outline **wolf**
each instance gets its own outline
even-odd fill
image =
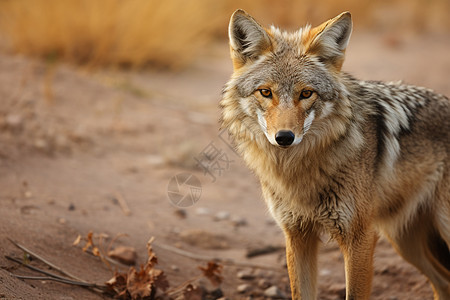
[[[404,259],[413,265],[429,279],[436,299],[450,300],[450,156],[450,103],[448,98],[425,88],[405,84],[358,80],[342,70],[346,48],[352,31],[352,21],[350,12],[345,12],[316,27],[306,26],[295,32],[284,32],[275,27],[265,28],[243,10],[238,10],[232,15],[229,25],[229,43],[234,72],[224,88],[220,102],[222,127],[227,129],[244,161],[260,180],[264,198],[270,212],[284,233],[286,242],[286,256],[293,299],[316,299],[317,255],[320,237],[324,233],[337,242],[343,254],[345,265],[346,299],[369,299],[373,274],[373,253],[378,236],[384,235]]]

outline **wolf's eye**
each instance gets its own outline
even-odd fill
[[[272,93],[270,89],[260,89],[259,91],[262,96],[266,98],[272,98]]]
[[[303,90],[300,95],[300,100],[303,99],[307,99],[311,97],[313,93],[313,91],[309,90]]]

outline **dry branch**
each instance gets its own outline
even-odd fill
[[[96,284],[82,282],[61,278],[50,277],[36,276],[26,276],[9,273],[13,276],[20,279],[35,280],[50,281],[54,281],[67,284],[81,286],[86,287],[105,288],[100,286]]]
[[[41,261],[45,264],[65,275],[69,277],[78,281],[87,283],[87,282],[72,274],[55,265],[47,260],[43,258],[39,255],[33,252],[25,247],[21,245],[9,238],[7,238],[10,242],[23,251],[29,254],[37,259]]]
[[[116,192],[115,194],[115,198],[116,198],[123,212],[126,216],[130,216],[132,212],[131,211],[124,197],[120,192]]]
[[[197,254],[181,249],[166,244],[158,243],[153,243],[155,246],[171,252],[179,255],[187,257],[192,259],[204,261],[214,261],[219,262],[224,265],[229,265],[241,267],[259,268],[260,269],[272,270],[281,272],[284,271],[283,269],[260,264],[251,263],[243,262],[236,261],[232,259],[224,259],[211,256]]]

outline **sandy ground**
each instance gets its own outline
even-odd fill
[[[88,72],[64,65],[51,68],[43,63],[18,56],[0,54],[0,299],[108,299],[87,289],[48,281],[19,280],[9,273],[37,275],[5,259],[5,255],[21,258],[23,254],[6,239],[11,238],[40,254],[57,265],[86,280],[101,283],[111,278],[112,272],[97,258],[83,252],[80,246],[71,246],[78,234],[85,236],[90,231],[112,237],[122,233],[127,234],[114,244],[136,247],[139,264],[146,260],[146,241],[155,236],[154,249],[159,258],[159,268],[166,272],[172,287],[198,275],[197,266],[206,263],[163,249],[166,244],[200,256],[234,260],[224,266],[222,290],[228,299],[264,299],[264,288],[274,285],[288,296],[288,280],[283,249],[255,258],[246,258],[247,250],[267,246],[283,247],[283,236],[268,214],[261,196],[258,182],[229,147],[226,136],[220,135],[218,123],[219,112],[217,106],[221,89],[232,71],[226,44],[218,44],[212,48],[207,56],[183,72],[153,71],[140,72],[106,71]],[[446,36],[419,37],[366,35],[355,33],[348,51],[344,69],[363,79],[400,80],[432,88],[449,96],[450,55],[450,38]],[[380,239],[376,251],[372,299],[432,299],[432,291],[426,279],[398,256],[386,240]],[[320,251],[319,299],[345,299],[343,259],[336,245],[326,240]],[[181,211],[168,198],[169,180],[182,172],[193,174],[201,183],[201,194],[196,204]],[[222,170],[215,178],[196,167],[196,160],[212,149],[220,152]],[[127,215],[117,199],[123,197],[131,213]],[[243,267],[243,263],[265,265],[266,269]],[[237,273],[243,270],[254,279],[239,279]],[[206,288],[212,289],[207,282],[201,282]],[[247,291],[239,294],[238,287]]]

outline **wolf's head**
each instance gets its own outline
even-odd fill
[[[351,14],[346,12],[314,28],[307,26],[293,33],[282,32],[274,27],[266,29],[259,25],[252,17],[242,10],[237,10],[231,17],[229,28],[230,49],[234,70],[233,76],[226,86],[221,104],[224,109],[222,117],[225,127],[234,127],[233,123],[237,118],[248,129],[263,132],[268,141],[273,145],[281,147],[289,147],[299,144],[310,129],[331,117],[338,118],[337,114],[348,113],[348,109],[343,109],[341,101],[345,88],[341,81],[341,69],[344,59],[344,55],[352,30]]]

